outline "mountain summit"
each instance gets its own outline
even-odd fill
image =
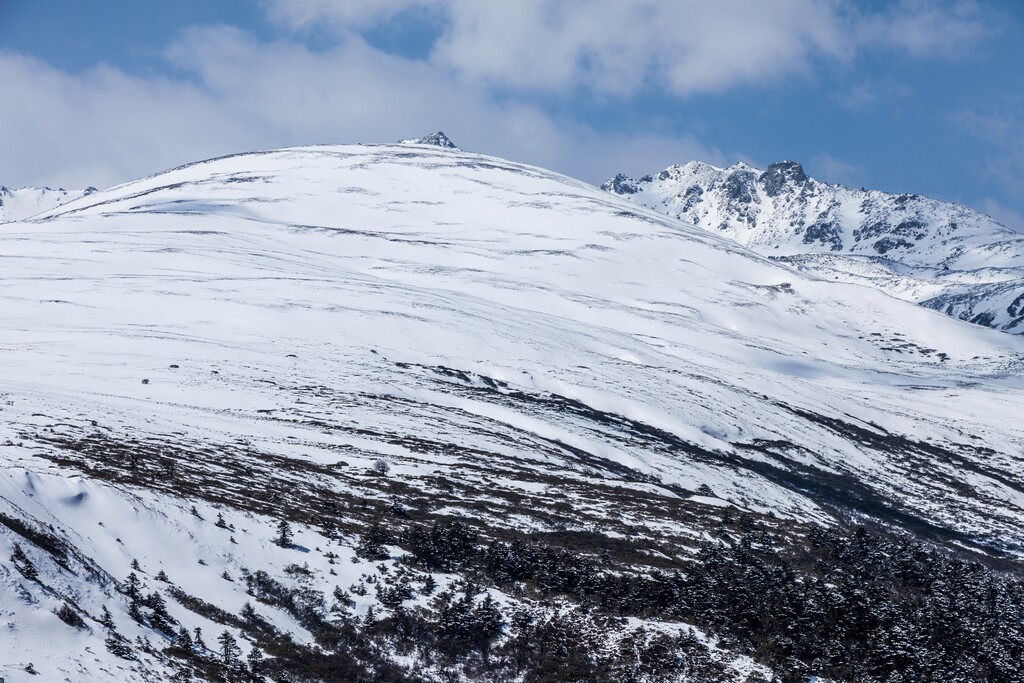
[[[823,183],[808,176],[798,161],[778,161],[762,171],[740,162],[724,169],[694,161],[634,180],[620,173],[601,187],[610,193],[732,239],[761,254],[829,279],[870,285],[896,296],[971,322],[1015,333],[1024,333],[1024,237],[984,215],[966,207],[913,194],[891,194]]]
[[[446,135],[442,130],[437,132],[420,138],[407,139],[399,141],[400,144],[431,145],[453,150],[460,150]]]

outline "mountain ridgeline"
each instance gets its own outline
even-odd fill
[[[97,191],[93,186],[82,190],[67,190],[63,188],[54,189],[47,187],[33,187],[11,188],[0,186],[0,223],[23,220],[78,198],[86,196]]]
[[[891,194],[824,183],[809,177],[797,161],[778,162],[761,171],[740,162],[724,169],[693,161],[635,180],[620,174],[601,187],[620,197],[725,236],[761,254],[828,279],[864,284],[970,322],[1016,333],[1024,333],[1024,237],[984,215],[965,207],[912,194]]]

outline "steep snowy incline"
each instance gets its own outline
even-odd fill
[[[80,518],[116,524],[115,510],[153,510],[153,529],[172,536],[166,545],[189,558],[174,570],[205,600],[235,614],[242,595],[186,573],[250,569],[269,544],[264,534],[210,560],[213,551],[184,510],[188,498],[202,501],[204,519],[222,507],[241,530],[284,516],[303,524],[308,546],[320,546],[325,510],[343,510],[349,533],[396,497],[426,514],[542,533],[579,531],[609,538],[668,538],[681,554],[724,504],[797,522],[871,518],[939,542],[996,553],[1024,554],[1024,427],[1024,339],[956,321],[868,288],[826,281],[769,261],[730,241],[554,173],[492,157],[421,145],[307,147],[231,156],[182,167],[71,202],[29,221],[0,227],[3,310],[0,326],[0,460],[11,474],[0,493],[13,516],[36,516],[97,565],[96,574],[124,578],[132,555],[152,569],[174,560],[167,552],[109,530],[86,534]],[[16,631],[13,646],[31,651],[37,631]],[[68,504],[35,511],[33,491]],[[286,562],[275,558],[267,570],[280,577]],[[386,478],[373,470],[380,459],[391,466]]]
[[[60,188],[55,190],[47,187],[8,188],[0,185],[0,223],[23,220],[52,209],[60,205],[95,192],[95,188],[90,187],[84,190],[67,190]]]
[[[823,183],[807,176],[798,162],[778,162],[763,172],[740,162],[724,169],[693,161],[635,180],[620,174],[602,186],[606,191],[728,237],[764,255],[826,278],[874,286],[888,293],[972,322],[1018,333],[1024,332],[1024,238],[985,215],[961,206],[910,194],[890,194]]]

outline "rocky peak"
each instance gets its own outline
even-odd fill
[[[419,138],[401,140],[399,144],[416,144],[437,146],[443,148],[457,150],[459,149],[446,135],[442,130],[438,132]]]
[[[634,180],[619,172],[612,180],[608,181],[601,186],[601,189],[620,195],[628,195],[636,193],[639,189]]]
[[[720,186],[729,200],[742,203],[759,202],[754,184],[756,177],[756,169],[741,163],[729,167],[721,177]]]
[[[800,185],[806,182],[808,178],[799,162],[792,161],[782,161],[771,164],[758,180],[768,196],[776,196],[782,192],[785,187],[793,185]]]

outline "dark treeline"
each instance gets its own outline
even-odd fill
[[[468,573],[508,591],[532,590],[540,596],[567,595],[586,613],[616,617],[626,616],[691,623],[718,637],[721,648],[748,655],[775,670],[782,681],[805,681],[811,674],[841,681],[924,681],[998,683],[1024,681],[1024,587],[1017,577],[995,571],[982,564],[932,549],[908,538],[878,534],[861,527],[849,532],[813,527],[802,543],[783,541],[746,516],[734,521],[727,516],[729,529],[720,526],[723,543],[707,543],[696,560],[671,571],[659,570],[636,573],[611,566],[610,559],[522,540],[481,543],[463,523],[407,528],[394,539],[410,552],[405,562],[423,570]],[[375,527],[363,542],[380,543],[381,527]]]
[[[311,570],[292,565],[293,586],[258,571],[241,575],[253,600],[285,611],[316,638],[316,647],[304,646],[273,626],[248,605],[234,616],[172,587],[168,595],[189,609],[241,632],[251,645],[248,661],[229,633],[222,633],[213,649],[174,624],[156,593],[147,594],[133,573],[121,588],[135,607],[136,618],[171,640],[161,653],[178,660],[183,681],[193,676],[211,680],[425,681],[436,680],[522,681],[526,683],[686,681],[692,683],[738,681],[722,652],[747,655],[772,670],[779,683],[803,683],[811,676],[861,683],[1024,683],[1024,587],[1016,576],[902,537],[860,528],[849,530],[808,527],[805,536],[783,535],[751,517],[726,515],[713,540],[703,544],[697,556],[667,569],[623,565],[609,554],[523,538],[487,541],[460,521],[423,526],[392,515],[371,526],[358,541],[358,555],[383,562],[355,584],[326,595],[310,588]],[[714,647],[684,627],[659,628],[655,622],[684,622],[714,637]],[[352,596],[376,596],[375,607],[357,617]],[[131,657],[127,642],[112,630],[107,643]],[[386,546],[396,544],[406,551],[398,563],[390,562]],[[417,674],[396,663],[395,655],[417,662]],[[513,599],[504,602],[487,591],[493,586]],[[628,616],[650,621],[646,628],[628,624]],[[771,680],[755,670],[745,683]],[[454,574],[455,581],[441,580],[436,573]]]

